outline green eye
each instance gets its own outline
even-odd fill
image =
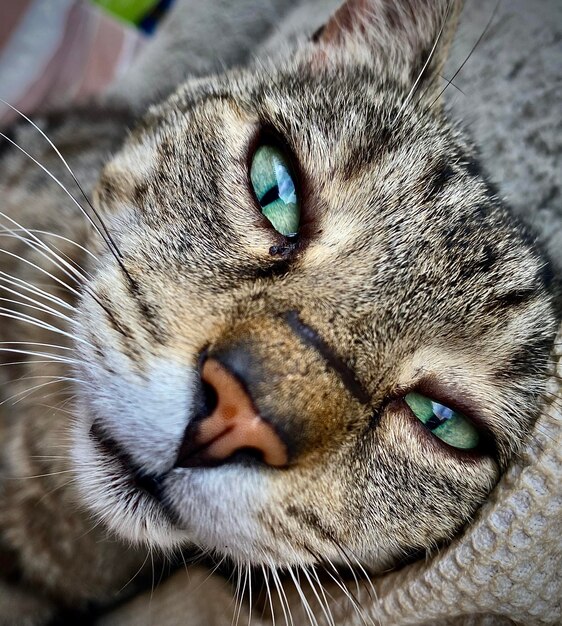
[[[404,400],[417,418],[437,437],[452,447],[465,450],[472,449],[478,445],[480,437],[478,431],[465,416],[425,396],[415,393],[410,393],[405,396]]]
[[[300,208],[295,186],[288,159],[282,151],[270,145],[262,145],[256,151],[253,157],[250,172],[250,178],[256,196],[262,208],[262,212],[276,230],[284,236],[294,236],[298,232],[300,220]]]

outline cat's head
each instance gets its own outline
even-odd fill
[[[186,540],[241,560],[280,564],[359,559],[373,569],[385,568],[412,551],[429,548],[451,537],[475,512],[529,432],[538,411],[554,330],[546,263],[529,238],[502,207],[480,174],[472,144],[441,115],[438,105],[439,77],[458,8],[444,1],[350,0],[312,40],[271,63],[184,84],[166,103],[152,109],[102,175],[96,196],[119,252],[106,252],[82,296],[76,328],[81,337],[79,375],[89,383],[79,393],[73,453],[82,493],[92,510],[124,537],[166,547]]]

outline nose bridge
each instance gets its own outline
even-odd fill
[[[317,332],[304,324],[296,312],[289,311],[256,317],[240,322],[221,338],[220,342],[210,348],[209,355],[215,357],[241,381],[261,415],[282,434],[290,452],[297,454],[308,448],[321,445],[329,440],[336,441],[345,423],[350,417],[349,413],[368,401],[364,389],[355,387],[356,380],[353,374],[322,339]]]
[[[289,385],[312,383],[315,374],[322,374],[318,365],[322,358],[316,350],[302,341],[286,321],[284,313],[275,314],[253,317],[238,323],[222,336],[218,342],[210,348],[208,355],[216,358],[231,371],[244,384],[245,388],[258,396],[275,396],[282,400]]]
[[[371,401],[370,394],[353,369],[346,362],[337,347],[329,344],[319,331],[303,321],[300,313],[295,309],[288,309],[271,315],[250,318],[234,326],[221,340],[217,347],[224,345],[228,347],[231,369],[238,371],[243,379],[245,372],[252,371],[252,377],[256,382],[261,379],[260,371],[268,371],[268,382],[273,382],[279,376],[291,376],[308,375],[312,384],[315,371],[323,379],[327,369],[331,372],[354,398],[358,402],[363,405],[369,405]],[[244,348],[238,352],[234,349],[237,345]]]
[[[210,392],[211,401],[202,403],[204,410],[188,425],[176,465],[186,467],[211,466],[250,457],[273,467],[281,467],[323,454],[339,445],[351,430],[347,427],[355,412],[361,409],[360,403],[340,374],[319,347],[302,336],[304,325],[297,333],[284,315],[272,314],[240,319],[211,344],[203,358],[201,372],[203,388]]]

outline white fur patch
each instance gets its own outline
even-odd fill
[[[274,545],[255,515],[266,508],[270,488],[269,481],[263,470],[232,465],[217,468],[191,469],[177,468],[170,473],[164,483],[166,501],[189,529],[190,536],[195,543],[208,549],[215,549],[221,554],[228,554],[236,559],[246,559],[255,562],[265,561],[272,553],[264,547]]]
[[[173,465],[191,414],[195,381],[195,373],[192,368],[182,364],[161,359],[152,360],[143,376],[126,370],[126,360],[116,353],[111,360],[118,360],[121,376],[108,376],[99,382],[99,368],[89,376],[98,382],[94,394],[88,393],[87,402],[102,430],[121,445],[140,470],[155,474],[164,473]]]

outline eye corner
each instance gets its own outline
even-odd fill
[[[300,241],[298,235],[292,235],[286,236],[280,235],[285,239],[281,243],[270,246],[268,252],[270,256],[278,258],[282,260],[286,260],[294,255],[299,249]]]

